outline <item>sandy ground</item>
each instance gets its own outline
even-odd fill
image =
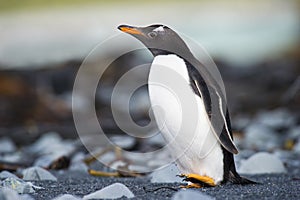
[[[93,177],[83,173],[69,172],[55,173],[58,178],[58,182],[43,181],[39,182],[35,182],[35,184],[46,188],[41,190],[32,195],[36,199],[51,199],[62,194],[71,194],[80,197],[93,192],[113,183],[118,182],[125,184],[134,194],[136,199],[171,199],[175,192],[181,190],[179,187],[181,183],[163,183],[157,184],[150,183],[150,180],[146,178],[127,178]],[[260,183],[261,184],[243,186],[230,184],[227,184],[211,188],[206,188],[194,189],[218,199],[296,199],[300,199],[300,173],[291,173],[287,174],[274,174],[250,176],[251,179]]]

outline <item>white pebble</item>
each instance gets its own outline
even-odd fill
[[[54,157],[60,157],[64,155],[67,155],[74,151],[75,147],[75,146],[74,142],[66,140],[62,140],[62,139],[58,133],[52,132],[48,132],[50,133],[47,133],[37,140],[34,144],[29,147],[29,151],[35,153],[42,155],[50,155]]]
[[[295,145],[293,149],[294,152],[299,153],[300,153],[300,138],[297,143]]]
[[[54,200],[80,200],[80,198],[69,194],[63,194],[65,195],[61,195],[53,199]]]
[[[88,171],[89,167],[83,162],[75,162],[77,163],[72,163],[69,168],[70,171],[78,171],[86,173],[88,173]]]
[[[14,153],[4,154],[2,157],[0,154],[0,159],[1,161],[15,163],[20,161],[25,156],[20,152],[12,152]]]
[[[27,194],[22,194],[24,195],[20,195],[21,200],[34,200],[34,199],[31,195]]]
[[[0,199],[3,200],[21,200],[21,198],[15,190],[5,187],[1,188],[0,189]]]
[[[261,111],[257,116],[257,120],[258,122],[270,127],[273,128],[289,127],[293,125],[295,121],[295,120],[292,114],[286,109],[282,108],[278,108],[278,109],[267,111]]]
[[[151,183],[168,183],[181,182],[182,180],[183,179],[177,176],[177,175],[181,174],[180,173],[178,169],[175,164],[171,164],[163,168],[155,170],[155,171],[150,174],[151,179]]]
[[[4,137],[5,138],[0,138],[0,153],[5,153],[14,152],[16,149],[16,147],[12,140],[10,138]]]
[[[134,197],[134,194],[123,184],[119,183],[115,183],[113,184],[103,188],[102,189],[95,192],[87,195],[83,197],[84,200],[93,199],[115,199],[123,197],[132,198]]]
[[[289,130],[288,134],[290,138],[294,139],[298,139],[300,142],[300,126],[295,126],[297,127],[293,127]]]
[[[239,173],[248,174],[254,174],[273,173],[282,173],[286,172],[285,168],[283,164],[279,158],[272,154],[264,152],[260,152],[255,154],[246,160],[242,161],[239,169]]]
[[[8,178],[17,178],[15,179],[19,178],[15,175],[7,171],[2,171],[0,174],[0,180]]]
[[[119,147],[123,149],[130,148],[135,144],[135,138],[126,136],[114,136],[110,138],[111,141]]]
[[[57,181],[57,178],[51,174],[51,173],[44,169],[39,167],[32,167],[25,169],[23,172],[23,179],[26,180],[37,180],[35,181],[44,180],[48,180]]]
[[[34,152],[35,153],[41,153],[41,154],[45,153],[49,153],[48,150],[48,149],[53,148],[50,146],[59,143],[61,143],[62,140],[58,133],[52,132],[50,132],[43,135],[43,136],[36,141],[30,147],[30,151]]]
[[[211,200],[215,199],[215,198],[202,193],[194,190],[181,190],[177,192],[173,195],[172,200],[195,200],[193,199],[198,200]]]
[[[34,188],[32,183],[23,181],[24,180],[13,178],[8,178],[3,181],[2,182],[2,186],[9,188],[15,191],[20,194],[22,194],[33,193],[35,188]]]
[[[278,137],[274,131],[270,128],[267,126],[261,124],[253,123],[246,128],[245,133],[245,139],[243,142],[245,148],[252,149],[257,149],[262,151],[265,150],[271,150],[280,146],[280,141]]]

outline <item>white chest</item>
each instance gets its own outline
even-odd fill
[[[175,55],[162,55],[155,57],[152,63],[149,75],[148,83],[151,106],[158,126],[162,134],[169,146],[172,154],[177,158],[177,162],[179,167],[183,173],[197,173],[203,175],[207,175],[213,178],[218,182],[222,180],[223,176],[223,157],[221,148],[211,130],[210,122],[208,118],[201,98],[196,96],[190,85],[189,75],[184,60]]]
[[[209,143],[210,137],[214,143],[215,139],[209,132],[210,130],[210,124],[201,98],[195,94],[191,87],[187,68],[183,59],[175,55],[163,55],[159,56],[156,56],[151,66],[148,82],[150,101],[157,124],[167,142],[173,142],[171,145],[172,150],[184,152],[183,151],[190,147],[189,152],[191,154],[199,154],[199,156],[205,156],[209,148],[208,145],[214,145]],[[193,143],[196,142],[198,146],[193,149]]]
[[[167,129],[173,137],[179,131],[182,121],[182,101],[179,95],[182,91],[190,91],[189,83],[189,79],[188,72],[184,60],[179,57],[175,55],[162,55],[155,57],[152,63],[149,75],[148,83],[150,99],[151,104],[155,117],[157,123],[161,131],[162,130],[167,131]],[[165,133],[164,137],[170,137]]]

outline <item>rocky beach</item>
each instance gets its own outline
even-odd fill
[[[271,4],[266,0],[261,3],[235,5],[220,3],[196,2],[172,4],[164,4],[160,7],[150,6],[144,14],[144,5],[127,5],[119,6],[102,3],[82,6],[68,6],[61,8],[40,8],[0,13],[0,110],[0,200],[68,200],[91,199],[170,199],[174,200],[199,199],[300,199],[300,48],[297,4],[279,2]],[[172,26],[202,45],[201,56],[209,54],[207,61],[212,57],[222,78],[226,91],[227,102],[231,118],[234,141],[240,152],[234,157],[238,173],[258,183],[247,185],[237,185],[229,183],[212,187],[186,189],[181,187],[187,184],[179,176],[179,172],[153,119],[151,111],[147,85],[142,84],[132,92],[137,83],[146,83],[152,56],[145,50],[128,51],[121,54],[130,45],[136,47],[134,41],[122,36],[116,35],[118,25],[125,21],[135,24],[150,24],[157,21]],[[140,137],[136,137],[128,123],[128,117],[139,127],[145,128]],[[181,10],[185,5],[189,11],[182,18],[174,17],[173,10]],[[118,84],[121,79],[136,67],[142,65],[144,70],[135,70],[127,81]],[[75,93],[78,80],[85,84],[81,93]],[[94,86],[89,83],[96,80],[94,96],[87,93]],[[119,15],[124,9],[136,14]],[[151,9],[163,14],[151,17]],[[113,98],[117,84],[119,89],[117,98]],[[93,119],[84,112],[91,110],[93,115]],[[83,68],[86,69],[84,76],[78,77]],[[104,133],[99,137],[98,124]],[[188,16],[191,12],[195,13],[192,21]],[[96,118],[97,126],[91,122]],[[96,77],[101,72],[102,77]]]

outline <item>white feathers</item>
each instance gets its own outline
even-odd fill
[[[158,32],[163,32],[164,30],[163,26],[160,26],[154,29],[153,30],[153,31]]]
[[[164,55],[156,56],[153,61],[151,66],[151,70],[160,70],[163,68],[167,68],[171,71],[175,72],[179,76],[186,80],[186,83],[189,83],[189,77],[185,62],[184,61],[183,59],[174,54],[170,54],[168,55]],[[166,78],[171,74],[165,74],[167,77],[164,78]],[[161,71],[162,72],[166,70]],[[151,74],[151,71],[150,72]]]
[[[207,115],[202,99],[194,93],[191,87],[187,68],[183,59],[175,55],[160,55],[155,57],[152,63],[149,75],[148,83],[150,99],[156,121],[166,141],[169,145],[170,151],[177,160],[177,163],[182,173],[194,173],[214,178],[216,184],[223,180],[223,156],[221,147],[212,131],[210,122]]]
[[[175,55],[167,55],[165,56],[156,56],[153,61],[151,66],[148,83],[150,99],[152,108],[154,112],[155,118],[160,130],[164,130],[165,134],[163,136],[169,138],[166,140],[173,138],[179,130],[181,125],[182,119],[182,112],[180,102],[180,100],[176,94],[176,85],[187,85],[189,77],[183,60],[179,58]],[[174,68],[170,68],[171,65]]]

